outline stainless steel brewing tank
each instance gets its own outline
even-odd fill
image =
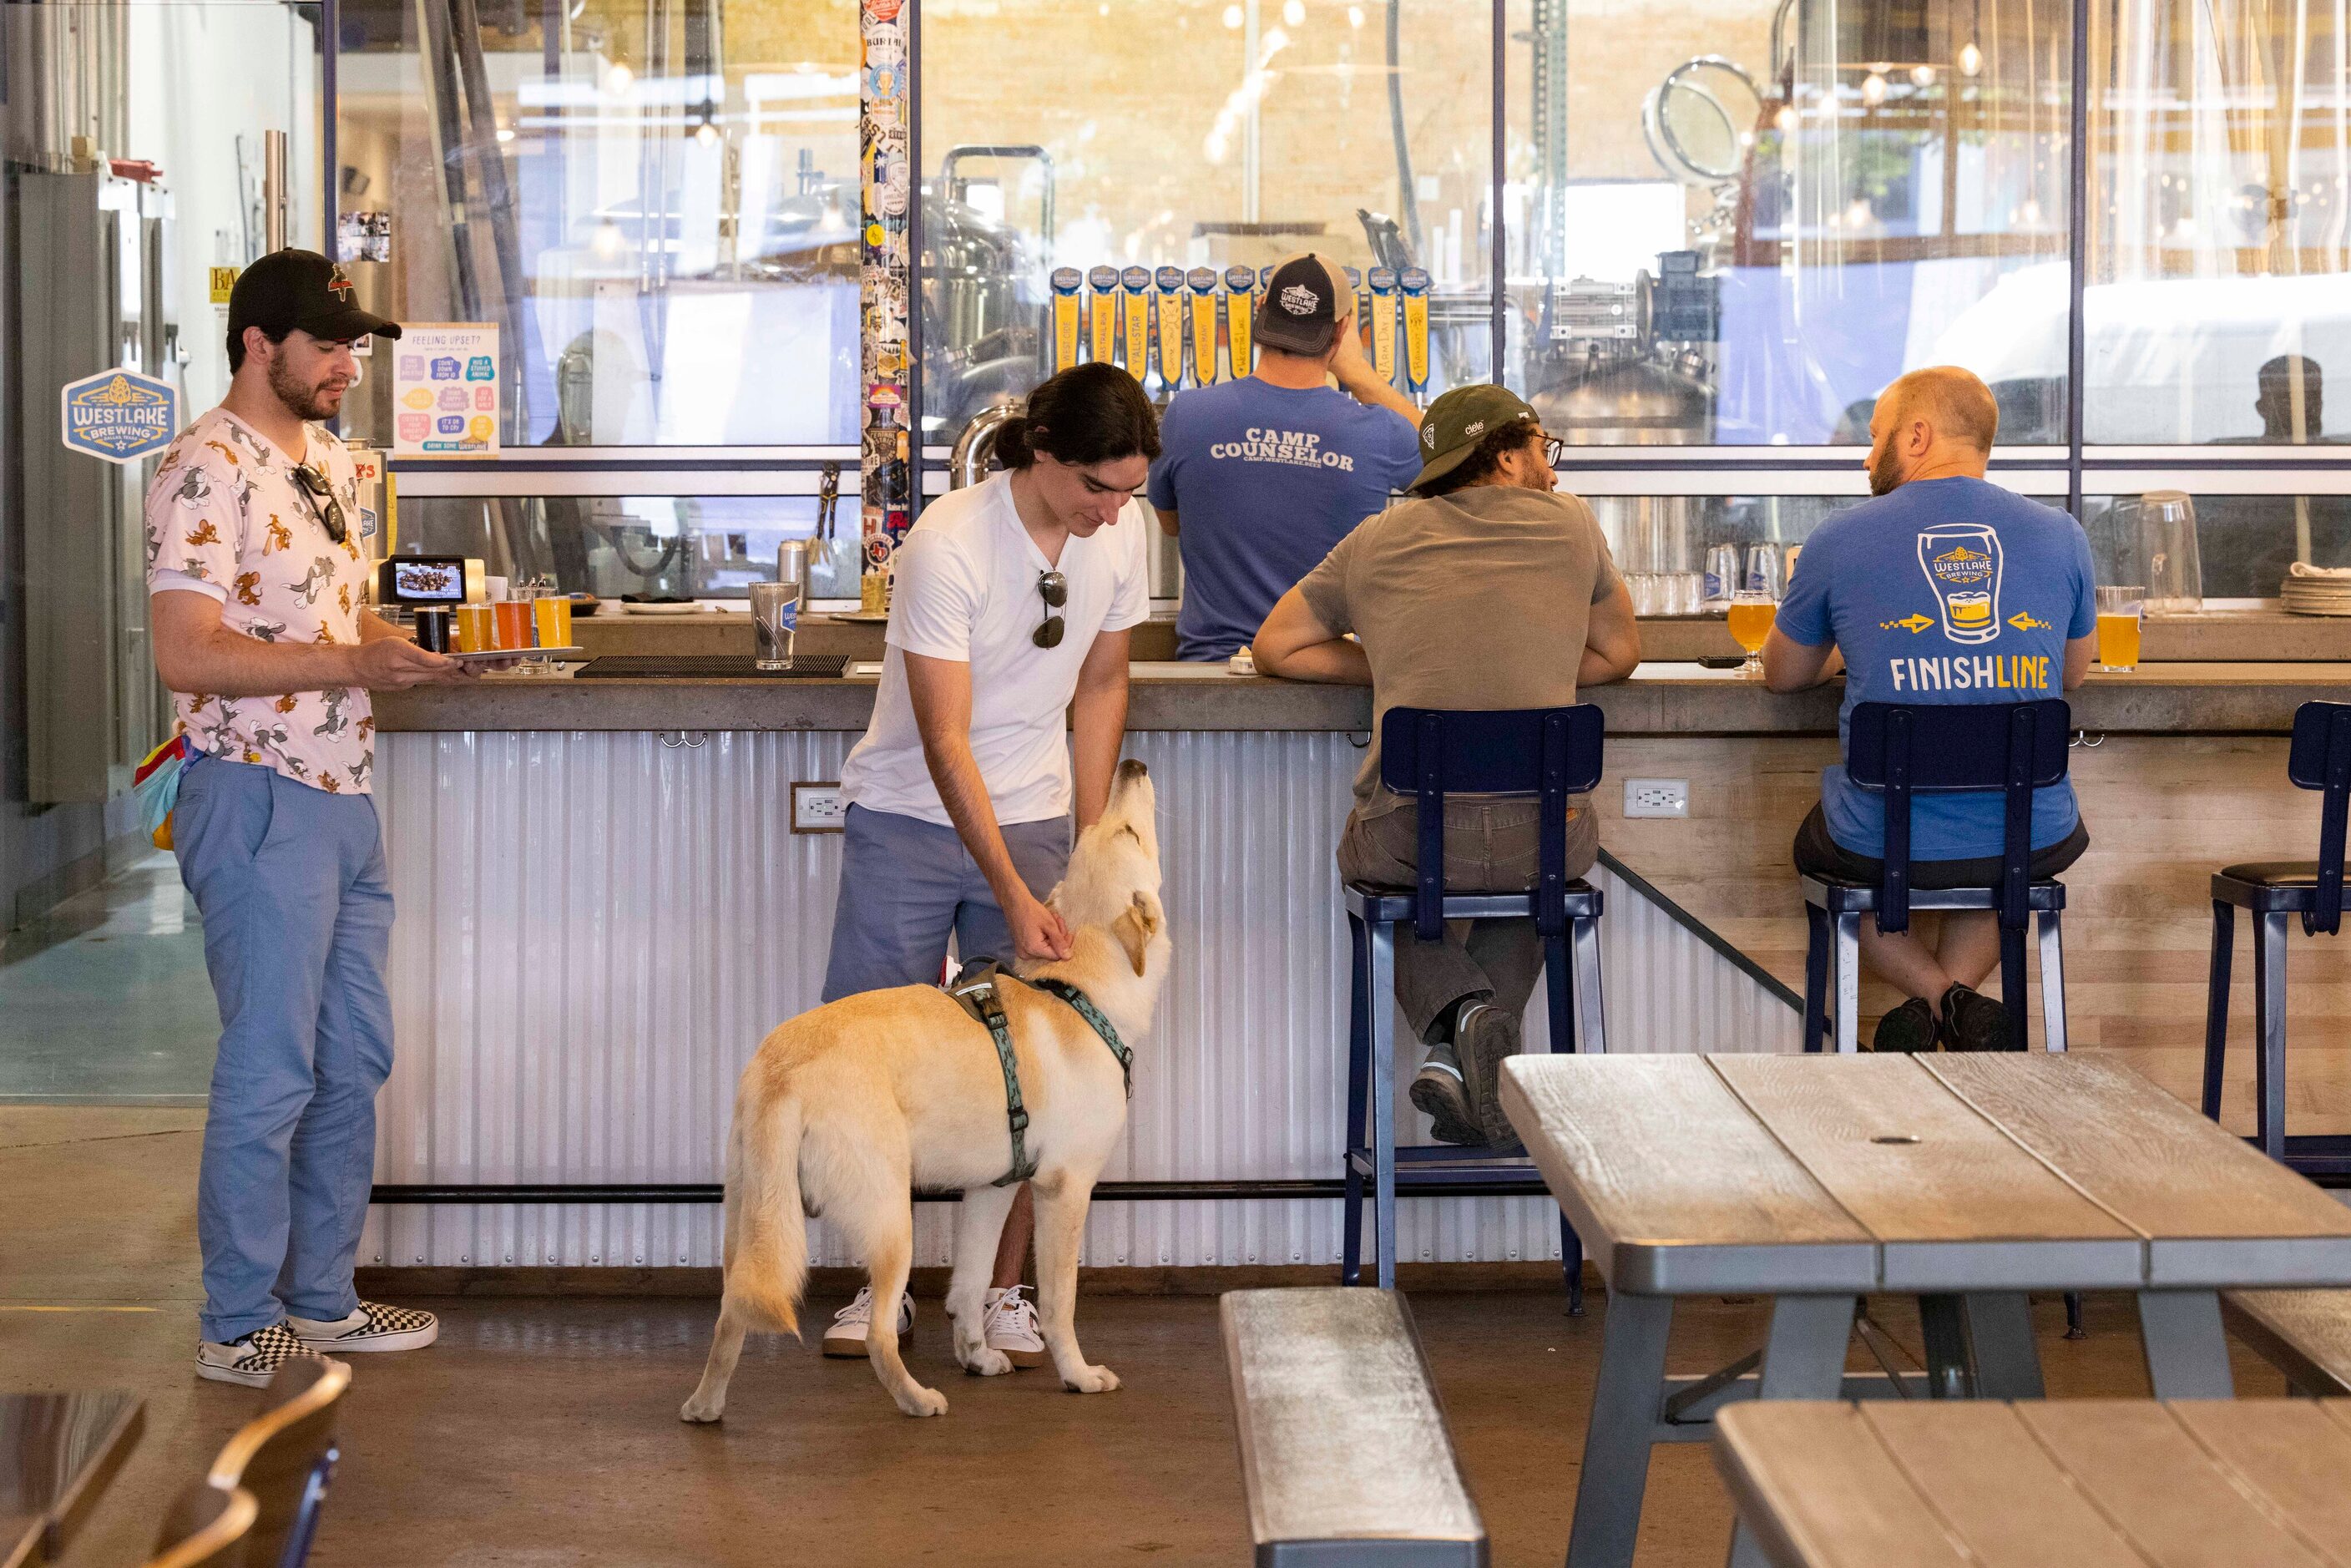
[[[937,332],[936,347],[949,356],[967,355],[988,335],[1019,325],[1034,329],[1034,309],[1021,307],[1019,291],[1027,267],[1026,250],[1019,235],[967,204],[933,198],[924,204],[924,252],[920,269],[927,308],[925,329]]]
[[[1708,444],[1712,439],[1714,397],[1702,379],[1704,359],[1686,353],[1682,359],[1698,359],[1696,366],[1668,365],[1652,355],[1600,354],[1582,363],[1563,367],[1564,372],[1547,382],[1529,399],[1548,434],[1573,444]]]

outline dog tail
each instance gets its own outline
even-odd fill
[[[803,1126],[801,1103],[794,1094],[772,1095],[737,1117],[729,1160],[726,1294],[752,1327],[798,1335],[797,1307],[807,1272],[807,1239],[799,1168]]]

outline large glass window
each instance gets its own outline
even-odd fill
[[[774,579],[779,544],[788,539],[810,539],[810,598],[853,602],[860,567],[852,467],[849,503],[836,507],[832,527],[824,527],[816,495],[669,495],[534,497],[402,496],[398,507],[399,545],[402,551],[482,558],[492,575],[552,576],[561,588],[610,599],[741,598],[750,582]]]
[[[1155,346],[1171,320],[1196,363],[1228,373],[1227,268],[1266,267],[1288,253],[1312,248],[1356,269],[1419,267],[1429,273],[1430,391],[1488,375],[1491,354],[1490,235],[1493,33],[1489,10],[1448,0],[1181,0],[1149,5],[1062,0],[929,0],[922,13],[925,423],[930,441],[951,440],[977,411],[1026,391],[1054,364],[1047,277],[1052,267],[1148,269],[1143,342]],[[1182,312],[1161,316],[1157,268],[1213,268],[1209,354],[1200,355],[1187,283]],[[1172,389],[1151,356],[1128,354],[1122,319],[1109,350],[1162,394]],[[1114,294],[1099,306],[1123,319],[1127,303]],[[1092,354],[1090,319],[1078,354]],[[1180,360],[1171,379],[1190,383]],[[1089,285],[1081,306],[1099,308]]]
[[[2297,0],[2099,0],[2093,7],[2092,223],[2085,293],[2085,439],[2092,443],[2302,443],[2341,439],[2324,423],[2323,376],[2351,370],[2351,40],[2341,6]]]
[[[505,363],[503,440],[506,445],[824,444],[854,440],[857,400],[858,38],[854,0],[535,0],[477,7],[473,0],[346,0],[340,75],[340,209],[388,215],[388,238],[348,222],[343,244],[364,303],[403,320],[497,322]],[[388,434],[388,386],[378,386],[354,418],[360,432]]]
[[[2070,11],[2063,0],[1932,0],[1905,7],[1794,0],[1621,6],[1609,0],[1516,0],[1509,186],[1511,383],[1528,391],[1553,433],[1589,444],[1813,444],[1865,441],[1869,405],[1889,380],[1915,366],[1949,361],[1980,369],[2000,394],[2008,444],[2064,440]]]

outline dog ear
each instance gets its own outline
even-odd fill
[[[1160,929],[1160,916],[1143,893],[1136,893],[1129,909],[1119,915],[1110,929],[1126,951],[1137,977],[1144,976],[1147,946]]]

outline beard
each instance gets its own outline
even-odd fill
[[[329,392],[327,382],[307,385],[296,380],[281,358],[272,361],[268,368],[268,384],[272,392],[297,418],[307,421],[323,420],[334,417],[339,411],[345,388],[340,385]]]
[[[1890,441],[1873,450],[1866,464],[1870,491],[1873,497],[1883,497],[1903,484],[1904,477],[1898,455]]]

